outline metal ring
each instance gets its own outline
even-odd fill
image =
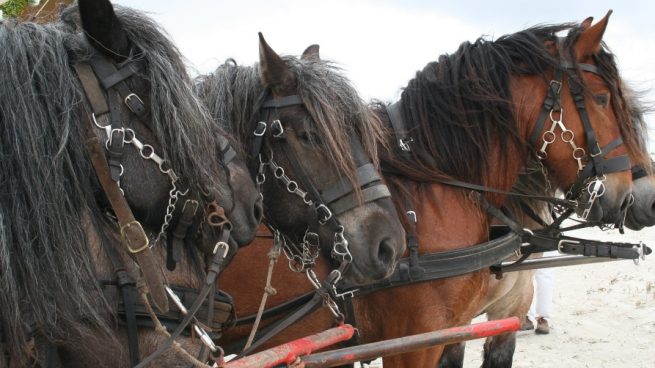
[[[298,184],[294,181],[292,180],[288,182],[286,186],[287,191],[291,193],[295,193],[298,188]]]
[[[284,168],[280,167],[282,166],[276,166],[274,172],[274,176],[278,179],[280,179],[285,176],[285,173]]]
[[[140,149],[139,153],[143,159],[151,159],[153,156],[155,152],[154,148],[150,145],[146,144],[145,143],[141,149]],[[151,151],[150,152],[149,154],[146,154],[143,152],[147,150]]]
[[[542,138],[544,141],[545,142],[550,144],[554,142],[556,138],[556,136],[554,132],[550,131],[547,131],[543,133]]]
[[[584,149],[580,147],[575,147],[572,154],[574,159],[578,160],[583,158],[586,154]],[[579,155],[575,154],[577,153],[581,153]]]
[[[536,155],[539,160],[545,160],[548,156],[546,151],[544,150],[540,150],[536,152]]]
[[[568,130],[563,130],[560,135],[562,140],[567,143],[568,143],[572,142],[575,137],[574,131],[566,129]],[[564,136],[568,134],[570,134],[570,138],[568,139]]]

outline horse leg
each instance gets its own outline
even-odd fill
[[[448,345],[445,347],[439,362],[439,368],[462,368],[464,363],[465,342],[460,342],[462,343]]]
[[[516,340],[516,333],[512,332],[487,338],[484,345],[484,358],[482,368],[512,368],[513,356],[515,350]]]

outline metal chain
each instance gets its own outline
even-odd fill
[[[95,125],[106,132],[107,136],[105,143],[106,148],[111,143],[111,139],[113,131],[118,131],[122,133],[123,137],[123,143],[133,145],[138,151],[140,156],[145,160],[152,160],[156,165],[161,173],[168,176],[171,182],[172,188],[169,192],[169,196],[166,211],[162,225],[155,239],[150,245],[151,248],[158,244],[161,239],[165,236],[166,231],[170,225],[179,197],[188,195],[189,189],[182,191],[178,190],[176,184],[179,178],[170,165],[169,161],[163,158],[156,153],[153,146],[141,142],[137,137],[133,129],[125,128],[112,129],[110,125],[103,126],[98,123],[94,115],[92,115]],[[123,174],[123,168],[121,164],[121,177]]]

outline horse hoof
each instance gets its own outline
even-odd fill
[[[520,328],[521,331],[533,330],[534,329],[534,325],[532,321],[526,316],[525,316],[521,323]]]
[[[537,334],[546,335],[544,334],[549,334],[549,330],[550,330],[548,322],[545,318],[541,317],[537,319],[537,328],[535,329],[535,333]]]

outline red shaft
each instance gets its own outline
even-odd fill
[[[300,356],[309,354],[312,352],[349,339],[354,335],[354,329],[351,325],[345,324],[337,327],[284,344],[225,364],[223,368],[265,368],[274,367],[283,364],[288,364],[292,363]]]
[[[438,345],[448,344],[492,336],[507,332],[518,331],[520,324],[519,318],[514,317],[506,319],[497,320],[414,335],[377,342],[314,354],[302,358],[306,368],[315,367],[333,367],[364,360],[374,359],[383,356],[395,355]]]

